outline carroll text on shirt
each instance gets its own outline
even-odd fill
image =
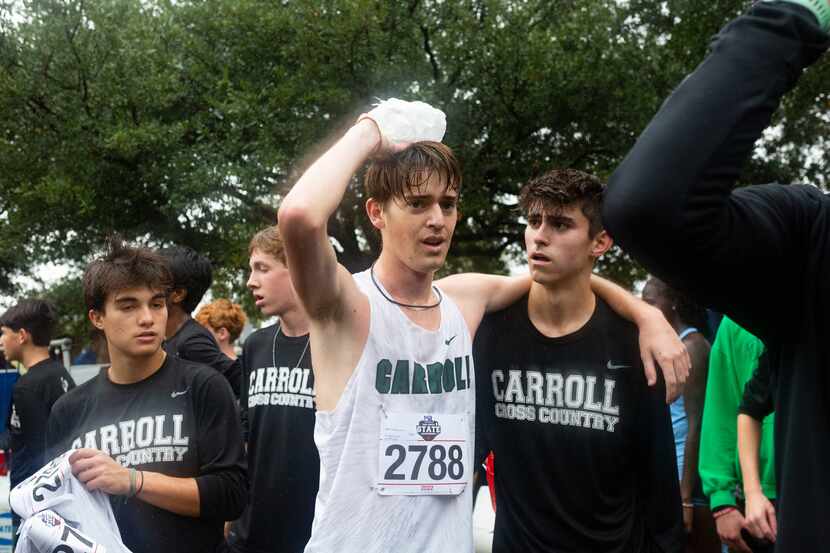
[[[613,432],[619,419],[619,407],[614,396],[616,381],[611,378],[573,374],[565,376],[559,373],[545,373],[534,371],[508,370],[494,370],[491,376],[496,418],[571,426]]]
[[[377,363],[375,387],[380,394],[438,394],[456,390],[461,391],[468,389],[471,385],[470,379],[471,371],[471,359],[469,355],[463,358],[459,357],[441,362],[428,363],[424,364],[407,360],[398,360],[394,363],[388,359],[382,359]]]
[[[110,455],[123,466],[131,466],[161,462],[181,462],[188,451],[190,438],[183,435],[184,414],[175,414],[171,416],[166,415],[146,416],[133,420],[121,421],[92,430],[75,439],[72,444],[73,449],[84,447],[102,450]]]
[[[261,405],[275,405],[308,408],[313,410],[314,406],[313,400],[314,390],[309,384],[311,377],[311,370],[307,368],[267,367],[253,370],[249,376],[248,401],[248,409]]]

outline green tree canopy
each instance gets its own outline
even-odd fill
[[[451,252],[450,269],[505,270],[505,263],[521,257],[522,229],[514,205],[519,187],[531,177],[553,167],[576,167],[607,178],[674,85],[703,58],[709,37],[747,3],[743,0],[557,0],[409,0],[392,3],[374,0],[176,0],[19,0],[0,7],[0,291],[14,292],[15,278],[45,260],[82,265],[111,231],[152,246],[179,242],[206,253],[219,269],[217,287],[239,298],[248,239],[256,229],[274,222],[276,205],[301,170],[379,96],[421,99],[444,109],[448,118],[447,143],[455,149],[464,167],[463,212]],[[830,64],[825,58],[786,101],[775,132],[746,174],[754,181],[809,181],[825,186],[830,115]],[[361,189],[358,177],[329,229],[340,245],[342,261],[353,270],[365,266],[379,245],[363,214]],[[600,269],[625,284],[642,274],[624,255],[616,251],[603,260]]]

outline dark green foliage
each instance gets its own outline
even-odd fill
[[[628,0],[500,0],[317,1],[229,0],[27,0],[0,8],[0,290],[14,292],[14,278],[43,260],[83,262],[111,231],[153,245],[180,243],[206,253],[218,269],[217,292],[241,298],[248,239],[257,228],[273,223],[278,200],[312,158],[378,97],[422,99],[446,110],[449,126],[446,142],[455,148],[464,166],[463,215],[454,242],[450,268],[497,271],[522,258],[522,228],[512,207],[522,182],[552,167],[575,167],[607,178],[668,93],[701,60],[710,36],[747,3],[742,0]],[[806,157],[809,147],[823,153],[830,124],[830,65],[826,58],[788,100],[779,119],[784,129],[770,151],[777,153],[770,162],[753,161],[748,174],[757,179],[826,183],[827,157]],[[357,180],[329,229],[343,248],[341,259],[351,268],[365,267],[379,244],[363,216],[362,193]],[[603,271],[627,285],[643,274],[623,256],[611,255],[600,264]]]

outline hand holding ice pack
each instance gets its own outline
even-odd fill
[[[379,102],[367,115],[376,122],[383,137],[392,142],[405,142],[434,141],[439,142],[443,139],[446,129],[446,117],[443,112],[423,102],[417,101],[411,102],[393,98]]]

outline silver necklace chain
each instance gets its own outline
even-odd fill
[[[435,303],[426,305],[410,304],[399,302],[385,292],[376,279],[374,272],[374,267],[375,263],[373,263],[370,268],[370,277],[378,292],[389,302],[400,307],[417,310],[416,309],[424,310],[436,308],[440,305],[443,299],[443,295],[437,287],[433,285],[432,289],[436,295],[437,299]]]
[[[273,339],[272,348],[272,363],[275,368],[277,367],[276,358],[276,352],[277,338],[281,330],[281,321],[278,321],[276,331]],[[310,334],[306,340],[305,345],[300,356],[294,366],[289,368],[295,368],[300,366],[300,363],[304,357],[309,346],[310,338]]]

